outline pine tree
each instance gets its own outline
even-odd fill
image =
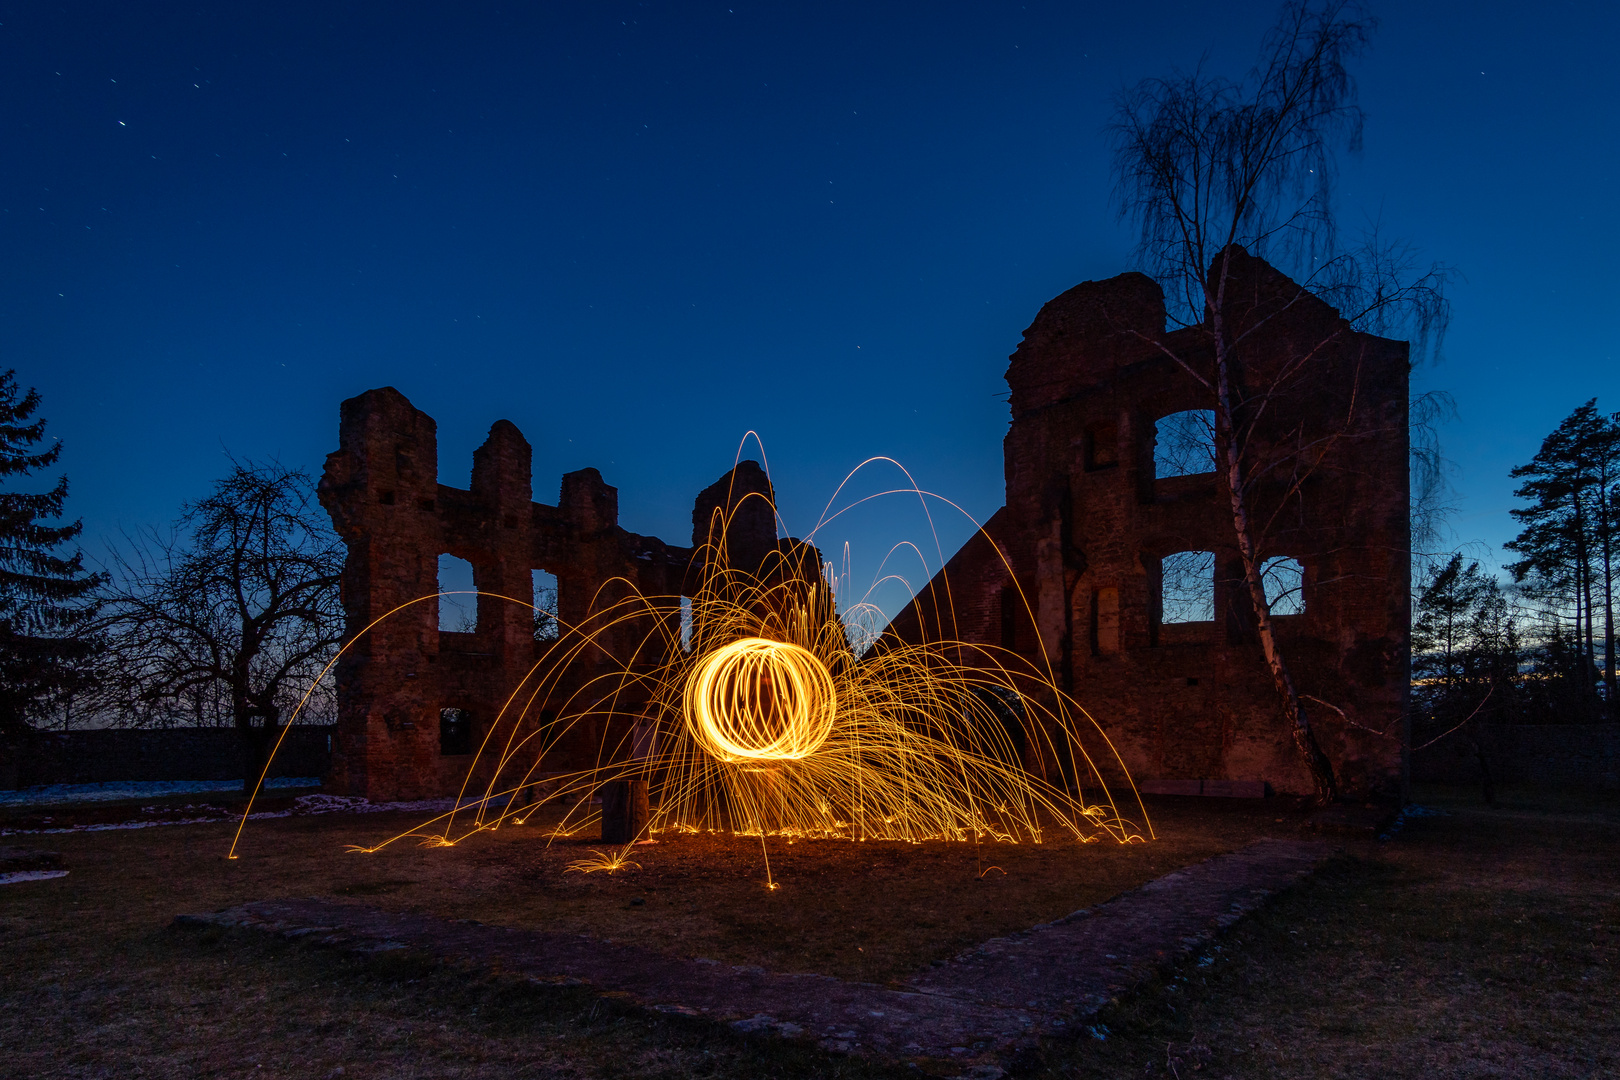
[[[89,595],[104,581],[101,575],[85,571],[79,551],[63,557],[58,550],[81,534],[82,523],[48,524],[62,518],[68,491],[68,479],[62,475],[47,493],[0,490],[0,741],[12,741],[26,733],[29,719],[87,683],[85,662],[92,648],[84,632],[94,612]],[[55,465],[63,451],[60,441],[40,450],[45,438],[45,419],[34,417],[42,400],[35,388],[22,393],[12,370],[0,374],[0,482],[9,482]]]
[[[1547,436],[1533,461],[1512,471],[1513,478],[1525,481],[1514,494],[1531,505],[1509,511],[1524,527],[1518,537],[1504,546],[1524,557],[1507,567],[1517,581],[1526,584],[1526,593],[1546,603],[1555,617],[1568,620],[1574,633],[1569,636],[1590,672],[1598,669],[1597,640],[1602,640],[1605,693],[1611,711],[1616,700],[1613,612],[1616,513],[1614,500],[1620,476],[1620,423],[1599,413],[1594,398],[1579,407]],[[1584,711],[1596,711],[1595,680],[1583,676]],[[1560,628],[1550,636],[1561,639],[1567,637]]]
[[[1520,650],[1515,621],[1496,579],[1482,571],[1477,561],[1465,564],[1461,553],[1455,553],[1422,584],[1415,607],[1412,636],[1414,745],[1428,741],[1472,718],[1497,722],[1514,719],[1518,711]]]

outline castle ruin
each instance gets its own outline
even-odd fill
[[[718,548],[720,527],[734,566],[758,567],[771,552],[798,552],[798,541],[777,539],[773,492],[762,468],[744,461],[697,497],[693,547],[678,547],[619,527],[617,493],[594,468],[564,475],[557,506],[532,501],[531,447],[513,423],[498,420],[473,456],[471,488],[465,491],[438,483],[436,424],[394,388],[380,388],[342,402],[338,450],[328,457],[318,493],[348,549],[342,585],[351,646],[336,667],[339,715],[329,788],[378,801],[447,795],[459,791],[486,733],[552,643],[535,639],[533,570],[544,570],[556,577],[556,619],[563,635],[589,635],[591,644],[577,653],[566,675],[565,690],[589,685],[593,677],[609,670],[651,669],[663,661],[648,645],[670,639],[633,620],[602,628],[592,620],[633,589],[647,597],[693,596],[707,569],[693,555]],[[451,554],[472,564],[477,598],[476,626],[470,633],[439,629],[439,555]],[[602,725],[626,721],[605,711],[574,726],[570,742],[554,748],[560,768],[593,764],[599,748],[615,741]],[[521,716],[531,726],[554,718],[537,714]]]
[[[1043,306],[1007,369],[1012,419],[1004,443],[1006,502],[888,630],[901,638],[948,637],[1005,648],[1044,670],[1099,721],[1144,791],[1196,795],[1310,794],[1312,782],[1295,746],[1256,638],[1254,608],[1244,587],[1225,479],[1205,446],[1201,465],[1176,464],[1164,445],[1166,422],[1212,408],[1207,393],[1168,353],[1209,364],[1208,345],[1193,327],[1167,333],[1164,293],[1151,278],[1132,273],[1076,286]],[[1276,570],[1278,599],[1270,605],[1277,638],[1344,795],[1395,797],[1405,782],[1409,680],[1410,560],[1407,343],[1355,332],[1338,312],[1260,260],[1234,249],[1226,319],[1234,334],[1248,334],[1241,372],[1255,468],[1250,501],[1263,528],[1261,557]]]
[[[1163,292],[1146,276],[1128,274],[1076,286],[1043,306],[1007,368],[1012,420],[1005,442],[1006,503],[889,627],[889,636],[957,639],[1007,649],[1043,671],[1097,719],[1144,790],[1186,794],[1308,793],[1312,790],[1255,639],[1255,612],[1242,585],[1228,499],[1214,465],[1166,468],[1166,422],[1210,408],[1202,390],[1165,352],[1203,356],[1195,328],[1167,332]],[[349,549],[343,587],[351,637],[368,628],[337,666],[339,714],[331,787],[377,800],[443,795],[459,790],[483,734],[544,651],[528,607],[533,569],[556,575],[558,620],[568,633],[632,587],[647,596],[696,596],[719,520],[734,568],[764,567],[772,554],[813,578],[820,559],[808,545],[778,537],[769,479],[746,461],[697,497],[692,548],[633,534],[617,525],[617,492],[592,468],[564,475],[557,506],[531,501],[531,448],[513,424],[499,420],[475,455],[470,491],[438,484],[435,422],[387,387],[342,403],[339,450],[329,456],[319,494]],[[1261,261],[1237,252],[1228,320],[1249,336],[1243,382],[1264,391],[1264,409],[1252,417],[1250,445],[1276,468],[1259,472],[1251,500],[1264,524],[1262,553],[1282,584],[1271,610],[1279,641],[1345,794],[1364,797],[1398,795],[1404,783],[1409,659],[1408,346],[1353,330],[1336,311]],[[614,665],[656,665],[646,627],[623,625],[595,635],[567,677],[578,687]],[[470,561],[479,595],[474,632],[440,631],[436,603],[440,553]],[[601,720],[577,725],[581,765],[614,720],[605,709]]]

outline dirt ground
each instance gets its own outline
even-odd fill
[[[982,939],[1043,922],[1264,834],[1300,836],[1302,815],[1269,801],[1161,800],[1150,806],[1159,840],[1145,845],[1051,843],[1040,847],[808,843],[770,845],[771,892],[758,840],[665,836],[629,855],[640,867],[611,875],[567,871],[600,843],[577,839],[546,845],[543,821],[477,835],[451,848],[421,848],[409,839],[372,854],[349,854],[411,827],[412,815],[298,817],[250,823],[239,859],[226,861],[230,824],[7,838],[1,843],[60,850],[69,877],[0,888],[0,1077],[123,1077],[842,1076],[914,1074],[779,1042],[743,1039],[700,1022],[641,1015],[577,991],[542,990],[415,961],[355,960],[288,943],[171,929],[172,915],[275,897],[329,895],[384,907],[611,938],[683,954],[883,983]],[[1528,797],[1493,810],[1471,805],[1467,794],[1429,794],[1450,815],[1415,819],[1389,844],[1353,841],[1324,874],[1241,926],[1222,949],[1112,1008],[1095,1038],[1050,1046],[1019,1069],[1049,1076],[1201,1075],[1266,1076],[1592,1076],[1615,1070],[1620,807],[1554,806]]]

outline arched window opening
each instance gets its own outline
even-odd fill
[[[553,642],[557,640],[560,632],[557,617],[558,589],[556,576],[544,570],[534,569],[532,573],[533,606],[533,638],[539,642]]]
[[[1262,562],[1261,574],[1268,610],[1272,616],[1283,616],[1303,614],[1305,609],[1303,586],[1303,566],[1296,560],[1289,557],[1273,557]]]
[[[1188,410],[1170,414],[1158,420],[1155,427],[1155,443],[1154,452],[1155,478],[1163,478],[1210,473],[1216,470],[1214,431],[1214,413],[1210,410]]]
[[[1214,621],[1214,553],[1207,551],[1182,551],[1164,557],[1161,561],[1161,624],[1172,624]]]
[[[473,724],[471,714],[466,710],[458,708],[442,708],[440,712],[439,743],[441,756],[457,756],[471,754],[473,750]]]
[[[475,593],[474,571],[470,562],[449,554],[440,554],[438,570],[438,592],[458,595],[440,595],[438,627],[441,632],[454,632],[469,633],[477,630],[477,597]]]
[[[691,597],[682,596],[680,602],[679,626],[681,644],[683,651],[690,651],[692,638],[694,630],[694,616],[693,601]]]

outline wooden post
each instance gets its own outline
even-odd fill
[[[633,843],[643,838],[650,822],[649,790],[647,781],[642,779],[612,781],[604,785],[602,791],[602,815],[601,838],[604,843],[620,845]]]

